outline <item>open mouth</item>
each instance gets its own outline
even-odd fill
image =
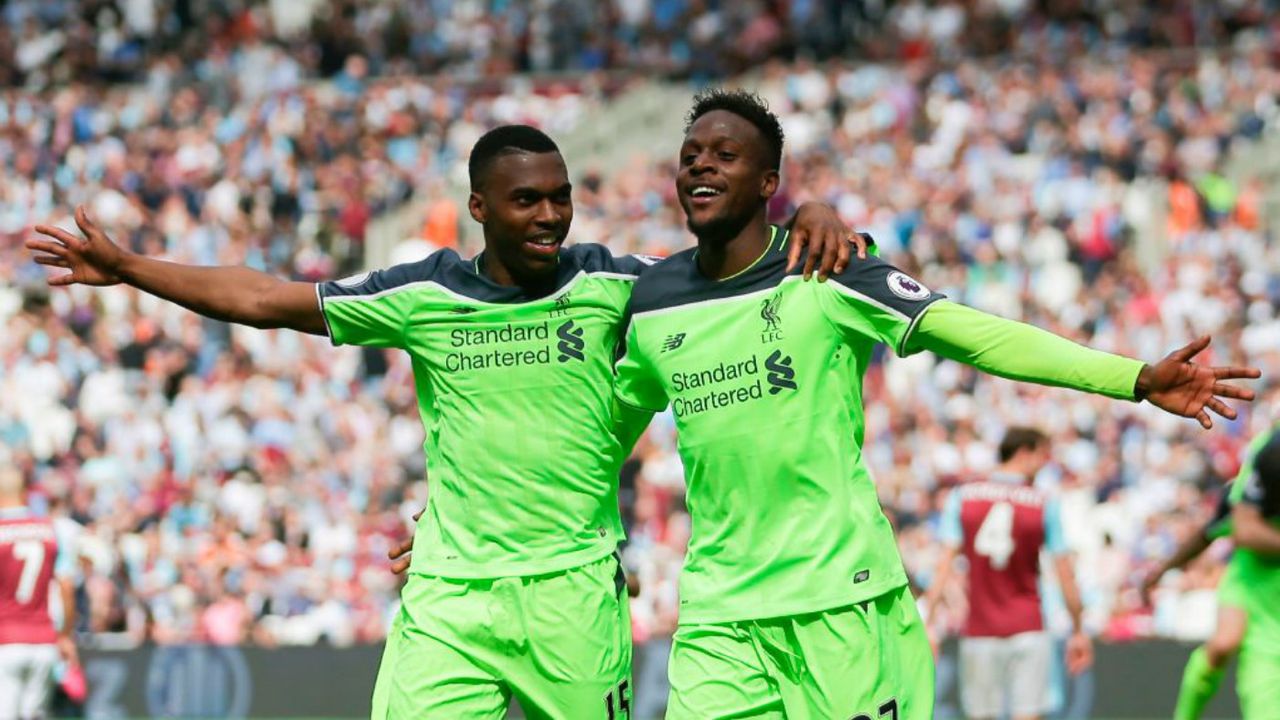
[[[710,204],[724,194],[724,190],[709,185],[701,184],[691,186],[687,193],[691,203],[696,206],[701,206]]]
[[[562,239],[555,235],[548,234],[536,236],[528,239],[524,242],[524,246],[527,251],[532,254],[542,256],[553,256],[558,252],[559,248],[562,243]]]

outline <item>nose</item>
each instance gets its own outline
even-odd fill
[[[544,199],[538,205],[535,217],[535,222],[543,226],[550,226],[559,225],[562,221],[562,217],[555,204],[549,199]]]

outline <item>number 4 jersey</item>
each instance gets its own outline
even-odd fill
[[[57,635],[49,610],[49,595],[55,563],[59,561],[54,526],[50,519],[33,516],[24,508],[0,509],[0,644],[50,644],[56,641]]]
[[[994,474],[989,481],[964,484],[952,491],[943,512],[940,535],[943,542],[962,549],[968,562],[969,614],[963,634],[968,637],[1005,637],[1044,629],[1039,590],[1041,547],[1055,555],[1066,552],[1057,503],[1041,490],[1027,485],[1021,476]]]

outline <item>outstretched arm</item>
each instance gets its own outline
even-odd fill
[[[1196,419],[1206,430],[1213,425],[1208,410],[1231,420],[1237,415],[1222,398],[1252,401],[1254,392],[1223,380],[1258,378],[1261,372],[1256,368],[1203,366],[1191,360],[1210,344],[1207,336],[1175,351],[1154,365],[1084,347],[1047,331],[950,302],[940,300],[924,315],[910,341],[912,345],[1004,378],[1075,389],[1120,399],[1145,400],[1173,414]]]
[[[124,283],[178,304],[206,317],[263,328],[287,328],[318,335],[327,334],[314,283],[288,282],[245,267],[200,267],[162,261],[126,251],[118,246],[88,218],[82,206],[74,214],[84,239],[57,227],[38,225],[35,230],[50,239],[27,239],[26,247],[35,252],[36,263],[71,271],[49,278],[49,284],[55,286],[78,284],[102,286]]]

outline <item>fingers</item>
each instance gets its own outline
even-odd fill
[[[1213,422],[1211,418],[1205,410],[1201,409],[1194,417],[1204,429],[1208,430],[1213,428]]]
[[[819,258],[819,254],[815,249],[811,240],[808,253],[806,253],[802,270],[802,276],[806,281],[812,278],[814,270]]]
[[[412,537],[388,551],[388,558],[394,560],[400,558],[412,551],[413,542]]]
[[[839,234],[837,234],[834,239],[836,244],[836,252],[837,256],[832,271],[835,274],[842,274],[848,266],[851,253],[850,247],[853,243],[852,238],[846,238]],[[825,280],[829,273],[823,275],[820,279]]]
[[[823,230],[819,236],[821,240],[816,244],[821,251],[821,257],[816,271],[818,282],[824,282],[834,269],[839,273],[841,262],[847,264],[848,256],[848,244],[843,234]],[[810,257],[814,256],[814,250],[810,249]]]
[[[1212,392],[1215,396],[1246,401],[1252,401],[1256,398],[1253,390],[1226,383],[1215,383],[1212,388]]]
[[[61,258],[66,258],[68,254],[68,248],[64,243],[35,239],[29,239],[24,243],[27,249],[35,252],[46,253],[45,257],[51,256]],[[36,256],[38,258],[43,256]]]
[[[867,257],[868,244],[864,236],[860,233],[854,232],[850,238],[857,251],[857,257],[860,259],[865,260]]]
[[[50,277],[47,282],[49,286],[57,287],[68,286],[76,283],[74,273],[67,273],[61,275]]]
[[[1206,407],[1220,416],[1230,420],[1234,420],[1238,417],[1236,411],[1225,403],[1215,397],[1206,402]]]
[[[71,264],[64,258],[50,255],[38,255],[33,257],[33,261],[38,264],[69,269]]]
[[[1209,346],[1211,338],[1207,334],[1198,338],[1187,345],[1170,353],[1169,358],[1182,362],[1188,362],[1198,354]]]
[[[410,558],[403,558],[392,563],[391,568],[392,573],[398,575],[402,574],[407,570],[411,563]]]
[[[789,242],[788,259],[785,272],[789,273],[796,265],[798,261],[807,237],[807,232],[800,230],[793,230],[790,235]]]
[[[86,238],[91,238],[99,230],[89,218],[84,205],[78,205],[75,212],[75,220],[77,225]]]
[[[1261,373],[1258,368],[1246,367],[1214,367],[1213,371],[1215,379],[1255,379],[1260,377]]]
[[[79,238],[67,231],[57,227],[41,224],[43,225],[36,225],[34,229],[37,233],[51,237],[58,241],[63,246],[77,246],[81,241]],[[30,239],[26,242],[26,246],[30,249],[37,249],[34,245],[35,243],[48,244],[48,241],[36,239]]]

